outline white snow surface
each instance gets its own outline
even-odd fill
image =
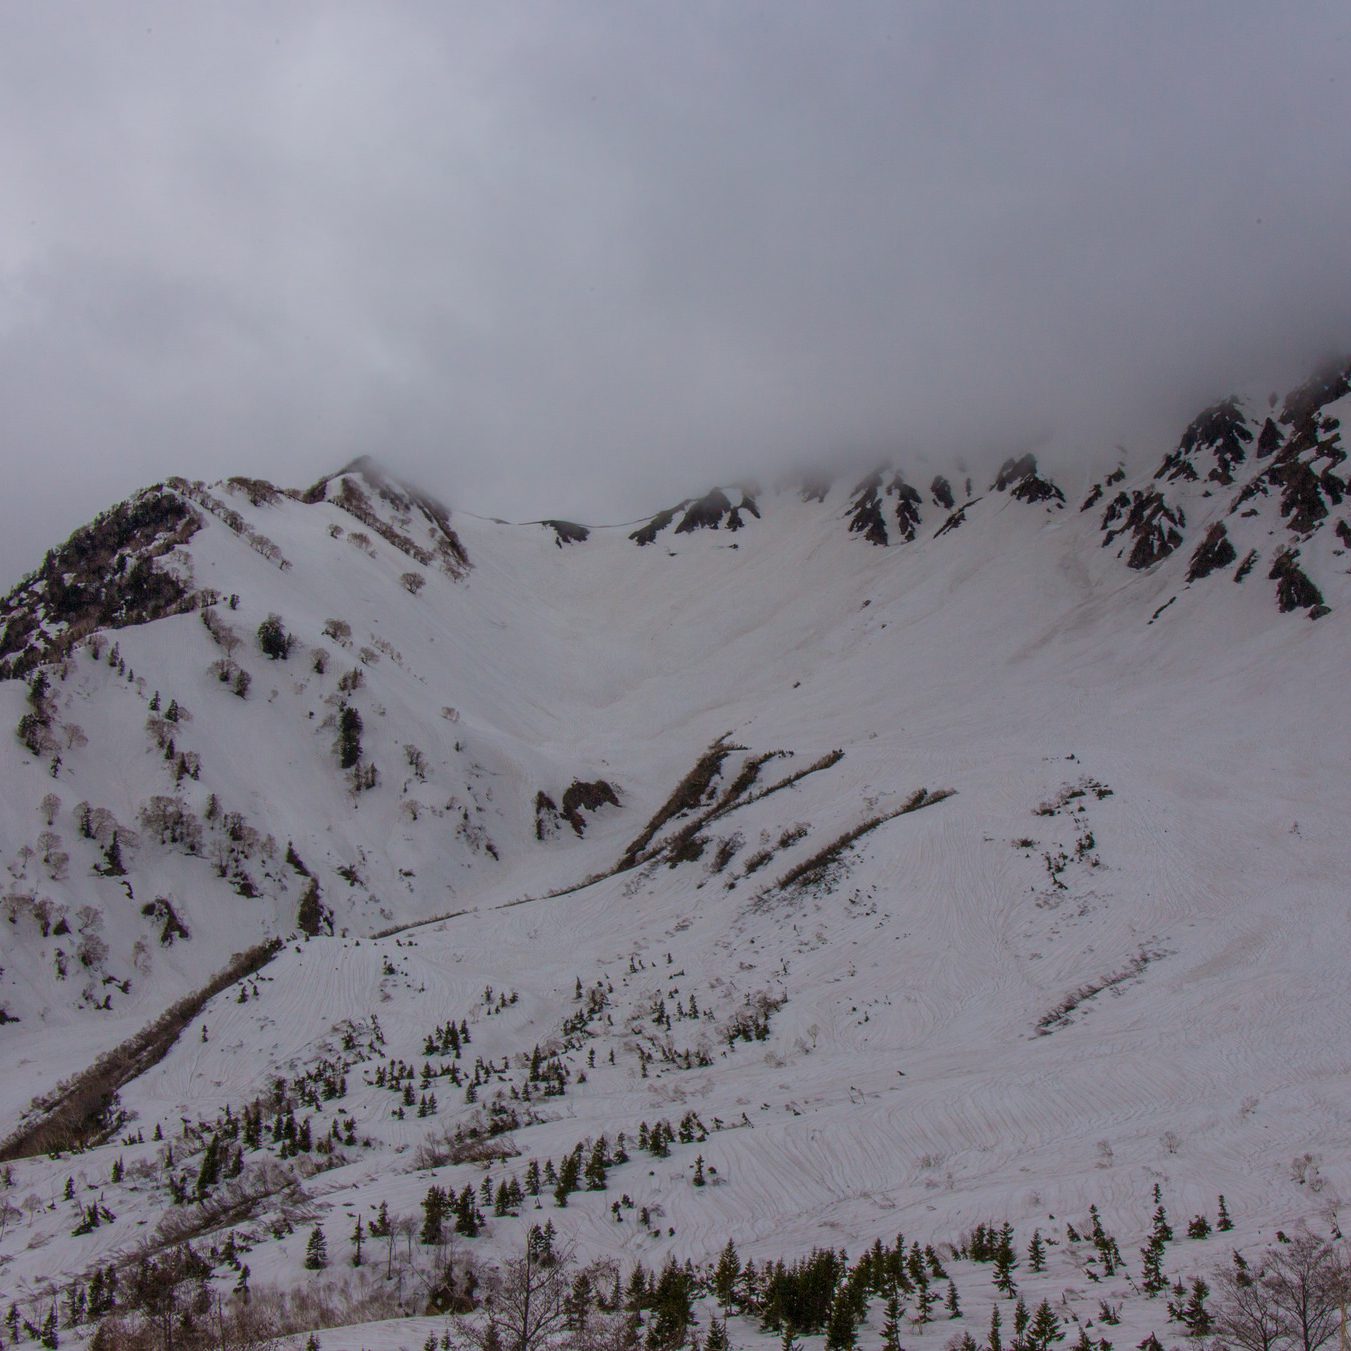
[[[1087,1322],[1101,1299],[1126,1299],[1122,1327],[1093,1329],[1122,1345],[1179,1334],[1120,1277],[1093,1284],[1063,1230],[1097,1205],[1135,1274],[1158,1183],[1176,1230],[1169,1276],[1207,1270],[1302,1220],[1326,1224],[1351,1194],[1348,843],[1347,558],[1329,529],[1302,549],[1332,612],[1278,614],[1266,568],[1286,532],[1273,507],[1230,523],[1239,555],[1259,546],[1263,560],[1241,585],[1230,567],[1187,586],[1186,555],[1233,498],[1192,483],[1186,548],[1145,572],[1129,572],[1073,497],[1062,511],[986,491],[954,532],[927,494],[915,542],[874,549],[846,530],[844,483],[820,503],[769,492],[740,531],[663,532],[641,549],[616,527],[560,548],[551,529],[453,517],[472,566],[462,579],[417,564],[327,502],[229,503],[282,550],[284,570],[212,516],[182,550],[196,585],[240,598],[214,610],[239,631],[252,689],[239,700],[207,670],[221,653],[195,612],[105,634],[101,658],[80,646],[52,682],[60,720],[88,738],[64,753],[58,778],[13,739],[4,747],[0,837],[7,869],[0,986],[0,1134],[24,1121],[32,1100],[130,1035],[248,945],[276,934],[285,947],[258,975],[212,999],[160,1063],[121,1089],[127,1119],[111,1141],[75,1155],[19,1159],[0,1198],[20,1211],[0,1236],[0,1292],[38,1308],[69,1278],[130,1256],[191,1208],[169,1205],[157,1125],[190,1179],[201,1159],[183,1127],[242,1107],[354,1038],[358,1054],[378,1018],[380,1053],[347,1068],[347,1096],[307,1109],[317,1138],[350,1115],[363,1143],[234,1225],[257,1286],[301,1283],[307,1234],[322,1223],[338,1280],[356,1215],[416,1215],[427,1186],[480,1185],[482,1164],[417,1168],[416,1147],[523,1084],[532,1047],[562,1044],[578,986],[605,990],[606,1005],[563,1052],[573,1080],[509,1136],[519,1155],[486,1169],[496,1182],[599,1136],[627,1132],[631,1157],[599,1191],[487,1221],[484,1235],[459,1241],[486,1261],[518,1249],[528,1225],[549,1219],[582,1259],[712,1261],[728,1238],[756,1262],[896,1238],[955,1243],[979,1220],[1058,1237],[1046,1275],[1019,1277],[1029,1303],[1045,1294]],[[727,736],[719,793],[750,758],[771,752],[753,792],[842,749],[839,761],[710,822],[701,858],[607,873],[708,746]],[[201,818],[210,795],[276,845],[244,860],[256,897],[216,874],[208,823],[202,857],[156,841],[137,816],[151,794],[176,795]],[[397,1118],[400,1096],[367,1082],[390,1057],[422,1067],[424,1036],[451,1018],[471,1028],[460,1066],[503,1061],[473,1104],[441,1077],[433,1116]],[[535,794],[604,778],[621,800],[588,815],[587,834],[535,838]],[[988,1267],[953,1263],[966,1319],[908,1331],[906,1342],[938,1347],[968,1326],[981,1338],[993,1298]],[[790,868],[922,789],[952,794],[876,826],[810,886],[775,886]],[[77,804],[104,807],[136,835],[124,878],[95,875],[101,849],[78,834]],[[341,698],[359,709],[377,786],[354,793],[332,750]],[[153,693],[184,708],[174,744],[200,755],[200,779],[178,782],[145,726]],[[324,1330],[327,1348],[418,1346],[442,1318]],[[696,1112],[709,1137],[652,1159],[632,1143],[639,1126]],[[304,939],[294,925],[305,878],[283,860],[288,844],[319,881],[336,933]],[[764,1039],[728,1043],[724,1029],[762,995],[776,1004]],[[1197,1243],[1181,1233],[1223,1193],[1238,1228]],[[251,639],[269,612],[297,639],[287,661],[267,661]],[[143,905],[167,895],[191,934],[166,947]],[[41,798],[51,792],[66,870],[43,865]],[[0,721],[15,725],[25,707],[22,681],[0,683]],[[30,903],[46,896],[72,932],[42,935]],[[75,953],[82,927],[101,934],[108,955],[85,967]],[[95,1199],[117,1217],[76,1238],[71,1231]],[[1044,1030],[1066,996],[1101,987]],[[351,625],[349,641],[324,636],[331,617]],[[690,1185],[700,1155],[712,1185]],[[720,872],[718,844],[741,840]],[[761,1335],[733,1320],[735,1344]],[[229,1225],[193,1240],[220,1246]],[[107,663],[113,641],[131,677]],[[419,780],[402,747],[426,758]]]

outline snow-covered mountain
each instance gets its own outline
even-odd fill
[[[1272,401],[1228,399],[1202,412],[1173,445],[1083,485],[1019,452],[992,476],[885,465],[859,480],[716,488],[633,527],[500,523],[448,511],[363,460],[299,493],[249,479],[165,481],[116,506],[51,553],[0,611],[3,896],[0,900],[0,1120],[15,1215],[0,1228],[0,1289],[36,1327],[56,1291],[189,1237],[228,1292],[246,1251],[254,1283],[296,1284],[316,1221],[342,1267],[356,1216],[421,1214],[427,1188],[491,1184],[484,1232],[461,1242],[488,1261],[548,1217],[581,1257],[712,1262],[728,1239],[757,1263],[896,1237],[955,1244],[979,1221],[1060,1236],[1046,1273],[1024,1279],[1087,1323],[1101,1298],[1129,1302],[1121,1335],[1166,1334],[1163,1308],[1131,1288],[1158,1185],[1176,1222],[1226,1206],[1250,1245],[1351,1195],[1348,1059],[1347,625],[1351,528],[1340,421],[1351,408],[1351,363]],[[605,1189],[494,1217],[496,1187],[625,1131],[629,1148]],[[1095,1205],[1121,1238],[1127,1272],[1095,1269],[1063,1234]],[[981,1334],[994,1294],[978,1263],[954,1260],[968,1318]],[[421,1344],[425,1325],[325,1334],[324,1347]],[[1221,1261],[1213,1239],[1175,1253],[1179,1272]],[[664,1119],[677,1138],[640,1159],[636,1141]],[[432,1296],[399,1282],[401,1307],[424,1312]],[[936,1347],[960,1329],[940,1322],[911,1334]],[[410,1239],[407,1270],[431,1261]]]

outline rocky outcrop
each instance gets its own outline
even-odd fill
[[[1237,399],[1230,397],[1204,410],[1186,429],[1176,449],[1166,457],[1154,475],[1156,479],[1196,481],[1204,474],[1207,479],[1225,486],[1234,483],[1234,469],[1246,460],[1247,447],[1255,439]]]
[[[1187,576],[1189,582],[1203,578],[1220,568],[1226,567],[1238,557],[1223,523],[1217,522],[1211,526],[1190,560]]]

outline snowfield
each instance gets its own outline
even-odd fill
[[[553,527],[452,518],[468,570],[438,563],[436,525],[371,467],[333,478],[311,502],[218,485],[194,535],[160,560],[217,602],[80,639],[48,667],[51,747],[3,746],[0,1133],[12,1137],[42,1117],[34,1102],[196,990],[243,948],[277,938],[277,955],[192,1014],[164,1057],[122,1086],[106,1139],[55,1155],[17,1151],[0,1192],[0,1293],[36,1326],[71,1283],[188,1237],[225,1297],[247,1263],[253,1290],[325,1282],[397,1287],[404,1317],[321,1331],[324,1348],[418,1347],[448,1323],[426,1315],[433,1244],[368,1238],[358,1272],[349,1235],[380,1213],[422,1221],[427,1188],[490,1190],[624,1132],[628,1158],[557,1206],[550,1187],[450,1243],[488,1267],[548,1220],[579,1261],[712,1264],[729,1239],[755,1264],[904,1238],[943,1252],[964,1313],[905,1330],[904,1343],[938,1348],[968,1329],[982,1342],[996,1296],[987,1265],[950,1256],[978,1222],[1054,1239],[1045,1273],[1018,1272],[1021,1294],[1120,1346],[1185,1334],[1138,1285],[1157,1187],[1177,1235],[1164,1261],[1170,1280],[1205,1274],[1306,1221],[1327,1232],[1351,1195],[1351,1005],[1346,680],[1351,587],[1338,503],[1316,527],[1293,536],[1274,487],[1233,503],[1263,464],[1252,445],[1231,487],[1207,478],[1204,442],[1195,479],[1162,480],[1186,541],[1146,568],[1127,568],[1084,484],[1064,482],[1065,503],[974,484],[961,526],[923,488],[916,538],[874,547],[848,526],[859,499],[843,481],[818,502],[789,487],[756,496],[736,528],[664,529],[641,548],[619,527],[567,544]],[[198,1185],[206,1147],[259,1103],[263,1140],[239,1155],[236,1174]],[[1278,611],[1270,568],[1293,544],[1326,612]],[[1188,558],[1216,521],[1232,535],[1236,560],[1189,583]],[[345,481],[432,560],[424,564],[338,503]],[[505,1156],[432,1165],[428,1150],[473,1127]],[[571,785],[602,781],[619,801],[582,809],[580,836],[556,808]],[[1125,1272],[1090,1262],[1089,1206],[1119,1241]],[[34,705],[26,675],[0,683],[0,716],[13,728]],[[1223,1195],[1236,1227],[1199,1241],[1184,1232]],[[275,613],[294,642],[286,659],[268,660],[254,634]],[[340,766],[343,708],[361,718],[359,763]],[[1318,406],[1323,460],[1351,395]],[[281,1158],[286,1115],[308,1123],[312,1146]],[[637,1144],[659,1120],[688,1137],[653,1155]],[[1123,490],[1155,491],[1156,455],[1127,468]],[[325,1272],[303,1265],[316,1224],[329,1246]],[[252,677],[244,698],[213,668],[224,659]],[[308,935],[297,917],[311,881],[321,910]],[[733,1345],[778,1337],[733,1317]],[[80,804],[112,814],[92,838]],[[470,1034],[455,1056],[442,1034],[450,1023]],[[170,829],[158,796],[192,818]],[[1267,410],[1244,405],[1254,436]],[[879,1304],[860,1336],[880,1337]]]

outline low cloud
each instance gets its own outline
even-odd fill
[[[1101,464],[1117,442],[1173,434],[1199,405],[1235,387],[1290,383],[1323,355],[1351,348],[1351,18],[1344,6],[1214,3],[1174,6],[776,3],[613,6],[51,4],[10,9],[0,54],[0,372],[8,501],[0,579],[12,582],[46,547],[112,499],[171,471],[209,478],[243,471],[301,484],[361,453],[376,455],[457,506],[504,517],[624,518],[723,480],[802,461],[881,454],[987,457],[1046,439]]]

